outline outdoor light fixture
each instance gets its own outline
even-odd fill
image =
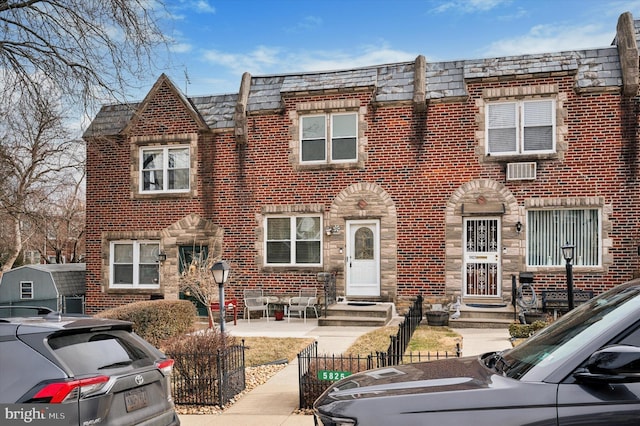
[[[157,259],[159,262],[163,262],[166,261],[167,257],[166,253],[162,251],[157,255]]]
[[[218,286],[223,286],[227,280],[229,275],[230,270],[230,266],[223,260],[215,263],[210,269],[214,280]]]
[[[225,331],[225,312],[226,310],[224,294],[224,285],[228,278],[230,271],[230,266],[223,260],[217,262],[210,268],[214,281],[218,284],[219,290],[220,331],[223,335]]]
[[[515,225],[515,229],[518,235],[519,234],[520,234],[522,230],[523,225],[522,224],[519,220]]]
[[[567,242],[566,244],[561,247],[563,255],[564,258],[567,263],[571,263],[574,257],[574,252],[575,246],[570,244]]]
[[[574,252],[575,246],[570,244],[567,242],[561,247],[563,255],[566,262],[566,274],[567,286],[568,308],[569,310],[573,310],[574,306],[573,283],[572,261],[574,256]]]
[[[341,229],[341,226],[339,225],[334,225],[332,226],[327,226],[325,227],[325,231],[327,236],[331,236],[331,235],[340,233]]]

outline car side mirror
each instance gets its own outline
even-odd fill
[[[591,383],[619,383],[640,382],[640,348],[634,346],[622,345],[613,345],[599,350],[592,354],[582,368],[576,371],[573,375],[578,382]]]

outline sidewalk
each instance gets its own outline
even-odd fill
[[[298,363],[296,358],[268,381],[245,395],[221,414],[201,415],[180,415],[181,424],[185,426],[225,425],[233,424],[247,426],[257,425],[272,426],[314,426],[313,416],[292,414],[298,407],[299,401],[298,378]],[[318,327],[316,319],[307,319],[306,325],[302,320],[296,318],[290,322],[259,319],[249,323],[245,320],[239,320],[235,327],[232,322],[225,325],[227,333],[238,336],[289,337],[314,337],[318,343],[318,354],[342,354],[358,337],[376,328],[373,327]],[[453,329],[463,337],[463,356],[475,355],[493,350],[502,350],[510,347],[508,330],[504,329]]]

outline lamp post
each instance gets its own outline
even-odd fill
[[[219,289],[220,323],[220,329],[221,333],[225,333],[225,314],[224,285],[227,280],[229,275],[230,269],[229,265],[223,260],[222,260],[215,263],[210,269],[214,280],[218,285]]]
[[[562,249],[563,256],[566,262],[566,272],[567,286],[568,308],[569,310],[573,310],[574,306],[573,283],[572,260],[574,256],[574,252],[575,246],[567,243],[561,247]]]

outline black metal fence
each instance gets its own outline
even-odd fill
[[[414,332],[420,323],[423,317],[423,299],[422,295],[418,295],[414,303],[410,306],[409,311],[405,314],[404,319],[400,325],[396,336],[390,336],[391,341],[386,353],[388,365],[396,365],[401,363],[403,355],[407,348]]]
[[[224,349],[220,349],[215,353],[171,353],[166,355],[174,359],[174,365],[172,379],[172,393],[175,404],[192,405],[217,405],[222,407],[235,396],[245,389],[245,372],[244,343],[242,345],[231,346]]]
[[[316,341],[298,354],[299,378],[299,407],[303,409],[312,407],[314,401],[333,383],[351,374],[371,369],[394,365],[456,357],[461,357],[461,349],[458,343],[455,352],[417,353],[405,353],[407,347],[415,330],[422,320],[422,296],[419,295],[405,316],[396,336],[391,336],[391,342],[386,352],[378,352],[367,355],[318,355]]]

